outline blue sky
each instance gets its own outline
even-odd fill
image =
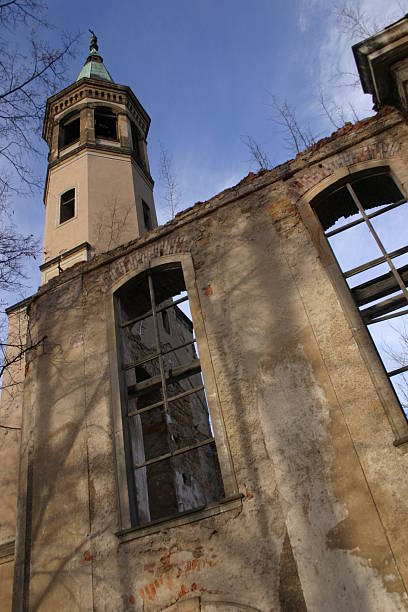
[[[324,117],[317,101],[321,88],[329,104],[338,104],[347,110],[349,100],[361,118],[370,114],[371,99],[358,88],[342,87],[336,72],[355,70],[350,45],[355,41],[344,30],[335,12],[335,2],[319,0],[256,0],[250,3],[245,0],[133,0],[87,2],[54,0],[49,6],[48,17],[54,28],[41,33],[55,46],[59,46],[62,31],[82,31],[75,58],[71,62],[65,78],[67,85],[75,80],[88,54],[89,27],[96,32],[104,62],[116,82],[130,86],[152,118],[148,141],[151,172],[156,182],[155,199],[160,222],[168,218],[159,171],[160,143],[170,153],[180,189],[182,208],[207,199],[227,187],[235,184],[253,168],[243,140],[246,136],[253,136],[267,152],[273,166],[292,157],[281,128],[272,119],[271,94],[281,101],[287,100],[296,110],[299,121],[303,126],[310,125],[316,137],[323,137],[335,129]],[[14,199],[15,219],[23,232],[33,232],[42,237],[44,214],[41,192],[24,199]],[[351,4],[360,7],[371,27],[381,26],[400,17],[404,12],[400,0],[354,0]],[[33,161],[40,176],[45,178],[47,146],[43,143],[44,158]],[[37,265],[30,267],[29,293],[39,285]]]
[[[130,86],[151,117],[152,122],[148,140],[152,176],[156,180],[155,199],[160,221],[164,223],[167,214],[159,174],[160,142],[171,155],[181,194],[182,207],[204,200],[239,181],[251,168],[250,156],[242,140],[250,134],[266,149],[273,165],[292,157],[281,129],[271,120],[270,94],[282,101],[287,99],[296,109],[301,124],[310,125],[317,136],[322,137],[335,129],[324,118],[316,100],[321,87],[329,98],[344,103],[350,98],[362,117],[370,113],[371,98],[362,95],[359,89],[341,88],[333,77],[338,68],[347,69],[352,66],[351,41],[342,31],[333,11],[334,3],[317,0],[256,0],[253,4],[243,0],[189,0],[111,1],[87,2],[54,0],[49,7],[49,20],[56,27],[43,33],[57,46],[63,30],[84,32],[66,76],[67,85],[74,81],[88,53],[89,27],[96,31],[105,64],[116,82]],[[42,235],[44,213],[41,192],[32,197],[14,201],[15,217],[22,230]],[[403,14],[398,0],[361,0],[362,9],[369,8],[369,20],[375,16],[381,25]],[[43,143],[44,158],[36,162],[39,174],[45,177],[47,147]],[[40,279],[32,269],[32,289],[36,288]]]
[[[98,34],[101,54],[115,81],[131,87],[153,119],[148,141],[152,175],[156,182],[156,205],[160,214],[162,195],[159,182],[159,164],[160,142],[171,154],[180,185],[183,206],[187,207],[196,201],[207,199],[224,188],[239,181],[250,169],[249,156],[241,138],[251,134],[268,150],[272,163],[278,163],[291,156],[276,125],[270,119],[269,92],[291,101],[297,108],[301,119],[316,118],[319,124],[319,110],[313,108],[321,66],[321,35],[330,19],[330,13],[323,3],[305,3],[295,0],[289,2],[258,0],[252,4],[242,0],[207,0],[203,2],[182,0],[134,1],[119,0],[113,3],[101,0],[97,3],[73,1],[68,3],[58,0],[50,3],[49,18],[55,29],[42,33],[58,46],[62,30],[85,32],[77,47],[77,57],[72,61],[66,76],[67,85],[75,79],[88,53],[88,26]],[[43,221],[42,197],[39,193],[25,201],[15,201],[16,219],[22,226],[41,234]],[[45,177],[46,163],[46,147],[44,143],[44,157],[39,166],[39,174]],[[330,127],[318,125],[316,130],[321,136],[330,131]]]
[[[235,184],[253,168],[243,139],[249,135],[255,138],[267,152],[273,166],[291,157],[282,129],[272,120],[271,93],[281,101],[286,100],[295,108],[301,125],[310,125],[316,137],[322,137],[335,129],[324,117],[316,100],[322,88],[328,101],[346,108],[350,99],[361,118],[370,114],[371,97],[362,94],[361,89],[340,86],[336,72],[354,70],[351,46],[353,41],[343,30],[334,10],[335,2],[320,0],[258,0],[250,4],[245,0],[143,0],[133,1],[127,0],[88,2],[54,0],[49,6],[48,17],[54,28],[41,33],[55,45],[60,44],[62,31],[80,31],[84,33],[77,46],[77,56],[71,62],[66,75],[67,85],[74,81],[88,53],[89,27],[96,31],[106,66],[116,82],[130,86],[151,117],[152,123],[148,139],[151,173],[156,182],[155,199],[160,222],[168,217],[159,172],[160,142],[171,155],[180,190],[182,208],[207,199],[227,187]],[[24,199],[14,199],[15,220],[23,232],[33,232],[42,238],[44,211],[41,192]],[[370,25],[375,21],[380,26],[402,16],[403,10],[399,0],[360,0],[359,5]],[[47,146],[42,142],[43,159],[33,161],[39,175],[45,178]],[[39,285],[37,265],[30,267],[29,293]]]

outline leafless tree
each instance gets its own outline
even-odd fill
[[[309,126],[305,127],[301,125],[296,115],[296,111],[286,100],[279,102],[275,95],[271,95],[269,105],[272,110],[272,119],[283,131],[287,143],[290,150],[298,153],[314,144],[316,140]]]
[[[340,106],[326,97],[322,89],[321,89],[318,97],[317,102],[322,111],[323,116],[327,118],[329,122],[335,129],[339,129],[351,119],[354,121],[359,121],[359,116],[352,102],[348,101],[344,106]]]
[[[295,109],[289,104],[287,100],[280,102],[275,95],[269,94],[270,98],[268,105],[272,110],[271,120],[278,126],[283,134],[284,138],[291,153],[296,154],[309,147],[316,142],[316,140],[309,126],[303,127],[299,121]],[[247,136],[243,140],[250,154],[250,161],[255,164],[257,170],[270,169],[272,165],[267,155],[264,151],[259,143],[251,136]]]
[[[46,98],[54,93],[65,84],[66,61],[72,54],[78,35],[63,35],[60,48],[54,48],[42,39],[42,33],[51,27],[46,18],[46,7],[42,2],[35,0],[0,0],[0,191],[4,198],[13,193],[38,185],[38,180],[32,173],[29,155],[40,153],[38,144]]]
[[[16,293],[22,290],[25,276],[23,266],[27,258],[36,258],[39,250],[39,241],[32,235],[24,236],[19,233],[8,217],[4,203],[0,205],[0,292],[7,292],[12,291]]]
[[[345,2],[334,6],[333,12],[337,19],[341,30],[352,40],[369,38],[379,30],[381,26],[378,23],[374,15],[369,15],[361,9],[360,3],[355,1],[353,2]]]
[[[271,169],[272,165],[266,152],[262,148],[260,144],[251,136],[247,136],[242,138],[242,140],[247,148],[250,155],[250,160],[255,166],[256,171]]]
[[[26,332],[26,328],[15,331],[10,337],[7,333],[7,324],[4,309],[7,292],[22,296],[26,290],[25,286],[26,276],[24,268],[28,259],[35,259],[39,253],[40,247],[38,239],[32,235],[24,236],[17,229],[13,223],[7,209],[7,201],[3,199],[0,203],[0,336],[0,379],[3,389],[3,374],[6,369],[9,373],[7,386],[11,387],[19,382],[15,378],[12,365],[21,362],[24,358],[26,353],[36,346],[39,342],[32,343]]]
[[[24,285],[24,261],[37,256],[39,248],[38,240],[33,235],[23,236],[13,224],[10,198],[15,194],[25,194],[40,185],[32,170],[32,156],[41,154],[38,146],[46,98],[54,93],[65,84],[66,62],[72,54],[78,35],[62,35],[60,48],[53,48],[43,36],[51,27],[47,20],[46,5],[40,0],[0,0],[0,288],[1,292],[21,293]],[[21,349],[14,351],[13,362],[22,357],[29,348],[24,335],[20,340],[13,343]],[[9,362],[4,357],[0,369],[0,377]],[[8,343],[0,341],[0,351],[5,352]]]
[[[172,157],[160,142],[160,177],[164,190],[164,198],[166,202],[166,206],[171,220],[174,218],[181,204],[181,194],[178,183],[177,176],[174,170]]]
[[[351,44],[370,37],[387,25],[387,19],[384,11],[380,22],[374,13],[362,10],[361,5],[359,0],[354,0],[351,2],[344,2],[334,5],[333,14],[339,29],[347,38]],[[345,71],[339,70],[335,77],[341,87],[360,87],[360,79],[356,70]],[[403,6],[403,2],[400,0],[397,3],[402,17],[406,14],[407,8]]]
[[[375,16],[362,10],[359,0],[352,0],[333,5],[332,14],[336,21],[337,28],[346,36],[350,43],[370,37],[386,24],[377,21]],[[270,95],[269,105],[272,109],[272,119],[281,129],[289,149],[294,153],[298,153],[312,145],[316,139],[309,126],[302,125],[293,106],[286,99],[282,102],[274,95]],[[341,106],[322,91],[326,88],[320,88],[320,92],[316,98],[317,104],[322,113],[334,128],[338,129],[349,121],[358,121],[359,117],[355,107],[351,101],[345,100]],[[257,141],[250,136],[242,139],[250,154],[251,162],[255,164],[258,169],[269,168],[270,163],[268,158]],[[338,86],[345,88],[349,86],[353,87],[360,86],[360,80],[357,71],[337,71],[335,78]],[[401,1],[398,2],[402,17],[406,11]]]
[[[0,380],[2,380],[2,392],[7,388],[9,394],[13,392],[14,388],[21,383],[20,369],[13,370],[13,364],[20,364],[28,352],[32,354],[39,348],[43,349],[46,336],[44,336],[38,340],[34,341],[29,332],[29,329],[21,329],[19,334],[15,334],[12,339],[8,339],[7,343],[1,344],[0,347],[2,358],[0,366]],[[3,374],[7,372],[8,376],[7,383],[4,384]]]

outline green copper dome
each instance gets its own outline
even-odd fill
[[[83,78],[95,79],[113,82],[113,80],[103,63],[103,58],[98,53],[98,49],[97,38],[94,32],[90,30],[91,34],[90,47],[90,53],[76,80],[77,81]]]

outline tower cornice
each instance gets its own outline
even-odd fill
[[[131,117],[139,127],[146,139],[150,127],[151,119],[133,92],[130,87],[100,80],[84,78],[70,85],[51,97],[47,100],[43,128],[42,137],[48,143],[50,142],[51,130],[56,116],[72,108],[80,102],[86,100],[94,100],[101,104],[106,103],[124,105]]]

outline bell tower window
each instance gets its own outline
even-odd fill
[[[142,200],[143,214],[144,223],[147,230],[151,230],[153,227],[150,209],[146,202]]]
[[[64,223],[69,220],[75,216],[75,188],[74,188],[67,191],[61,195],[60,200],[60,205],[59,222],[60,224]]]
[[[61,122],[60,127],[60,146],[63,147],[67,146],[79,140],[80,136],[80,118],[78,113],[74,113],[76,114],[71,114],[65,119]]]
[[[139,146],[139,141],[140,137],[138,129],[133,121],[132,123],[131,121],[131,132],[132,136],[133,148],[134,153],[139,161],[141,161],[140,151]]]
[[[115,113],[108,108],[104,107],[96,108],[94,114],[95,122],[95,137],[97,138],[110,139],[117,140],[117,119]]]

